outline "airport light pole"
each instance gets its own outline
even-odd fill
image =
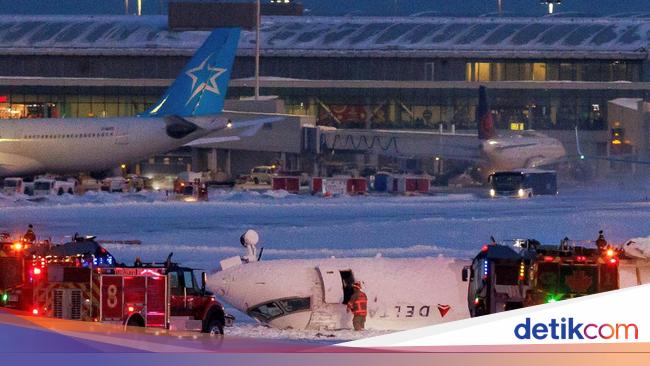
[[[259,90],[260,86],[259,83],[260,61],[260,34],[261,12],[261,3],[260,5],[261,0],[256,0],[256,41],[255,64],[255,100],[259,100]]]

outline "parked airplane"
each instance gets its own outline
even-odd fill
[[[565,158],[566,152],[562,143],[558,140],[536,131],[523,131],[502,136],[497,136],[490,110],[488,106],[485,86],[480,86],[479,91],[479,104],[477,110],[478,137],[481,142],[480,148],[486,161],[485,165],[488,171],[501,171],[525,168],[535,168],[559,163]]]
[[[0,120],[0,176],[21,176],[48,172],[63,173],[76,173],[82,171],[99,172],[116,167],[123,163],[139,160],[151,155],[168,151],[184,145],[211,132],[229,127],[231,123],[221,115],[239,37],[239,29],[215,29],[205,41],[162,97],[152,108],[137,117],[117,118],[87,118],[8,120]]]
[[[226,265],[230,260],[222,261],[222,270],[210,276],[208,283],[214,293],[239,310],[267,325],[282,329],[348,329],[352,327],[352,314],[346,312],[346,304],[351,294],[353,281],[362,281],[363,291],[368,295],[368,314],[365,328],[381,330],[402,330],[468,318],[467,291],[460,278],[464,262],[447,258],[395,259],[378,257],[368,258],[277,260],[243,263],[236,257],[232,265]]]
[[[486,176],[495,171],[534,168],[555,164],[564,161],[566,152],[560,141],[538,132],[529,130],[498,136],[487,100],[486,88],[482,85],[479,89],[479,100],[476,116],[478,134],[472,133],[446,133],[434,131],[392,130],[379,130],[339,129],[321,126],[320,149],[343,150],[372,153],[380,155],[411,158],[415,157],[428,158],[434,157],[471,162],[481,167]]]

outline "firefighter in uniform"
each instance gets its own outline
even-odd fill
[[[347,304],[347,311],[353,313],[353,318],[352,322],[355,331],[359,331],[364,330],[365,326],[365,322],[367,314],[367,297],[365,293],[361,290],[361,283],[358,281],[353,284],[354,292],[351,297]]]
[[[33,225],[31,224],[28,225],[28,229],[26,232],[23,236],[23,241],[30,243],[32,243],[36,241],[36,236],[33,230]]]
[[[604,251],[607,247],[608,244],[604,236],[603,231],[604,230],[600,230],[599,233],[598,237],[596,241],[596,245],[599,251]]]

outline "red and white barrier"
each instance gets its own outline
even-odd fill
[[[324,196],[333,196],[347,194],[351,195],[366,194],[368,187],[367,180],[364,178],[340,177],[325,178],[319,177],[315,177],[311,179],[310,186],[310,190],[312,194],[321,194]]]
[[[431,177],[424,175],[418,176],[404,175],[399,176],[393,176],[392,193],[401,193],[410,194],[419,193],[423,194],[425,193],[429,193],[431,186]]]
[[[290,193],[294,193],[295,194],[299,193],[300,189],[300,177],[290,176],[276,176],[272,178],[272,190],[284,190]]]

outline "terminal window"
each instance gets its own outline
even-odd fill
[[[472,63],[466,63],[466,69],[467,81],[491,81],[491,63],[483,62],[474,62]]]
[[[433,62],[428,62],[430,63],[425,63],[425,80],[428,81],[434,81],[434,77],[435,65]]]

